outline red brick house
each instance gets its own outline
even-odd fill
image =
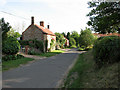
[[[53,32],[49,30],[49,24],[46,29],[44,26],[44,21],[40,21],[40,25],[34,24],[34,17],[31,17],[31,24],[22,34],[22,40],[32,40],[36,39],[37,40],[41,40],[45,42],[47,39],[48,41],[48,45],[47,49],[51,48],[50,47],[51,39],[54,39],[55,43],[56,41],[56,36]],[[55,46],[54,45],[53,50],[55,50]]]

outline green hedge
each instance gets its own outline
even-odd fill
[[[6,61],[19,59],[25,57],[22,55],[18,54],[16,55],[4,55],[6,56],[2,57],[2,61]]]
[[[120,37],[116,36],[107,36],[105,37],[99,38],[96,42],[93,48],[94,60],[95,58],[96,63],[100,66],[104,64],[112,63],[120,61]]]
[[[4,41],[3,40],[2,47],[2,53],[5,54],[10,55],[17,54],[20,48],[20,45],[18,41],[17,40],[17,39],[10,37],[8,38]]]

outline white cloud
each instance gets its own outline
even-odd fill
[[[0,0],[0,6],[4,6],[7,2],[6,0]]]

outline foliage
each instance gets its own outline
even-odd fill
[[[13,60],[20,59],[24,57],[23,55],[18,54],[16,55],[4,55],[6,56],[2,57],[2,61],[6,61]]]
[[[107,33],[112,33],[116,31],[120,32],[120,10],[119,6],[120,8],[120,3],[118,2],[89,2],[88,4],[90,8],[94,8],[88,13],[90,14],[86,15],[90,17],[90,21],[88,21],[88,25],[91,26],[92,26],[92,27],[95,32],[104,33],[102,34]]]
[[[19,40],[21,46],[23,47],[27,45],[30,47],[32,47],[38,49],[43,52],[43,47],[44,49],[43,42],[44,41],[32,40]]]
[[[55,33],[56,37],[56,42],[59,43],[60,43],[60,47],[63,48],[65,43],[65,40],[63,34],[57,33]]]
[[[120,59],[120,37],[116,36],[107,36],[103,38],[98,40],[98,42],[97,40],[93,48],[94,58],[96,62],[98,65],[98,66],[102,66],[104,64],[113,63],[119,61],[120,61],[119,57]]]
[[[29,51],[28,49],[28,54],[31,55],[36,55],[41,53],[37,53],[34,49],[30,49]]]
[[[72,31],[71,33],[71,37],[75,39],[76,43],[76,46],[78,46],[79,42],[79,35],[77,31]]]
[[[76,47],[76,42],[74,38],[71,37],[69,41],[70,46],[71,46],[75,45]]]
[[[21,36],[18,32],[14,32],[16,31],[12,28],[11,27],[10,31],[7,32],[7,36],[10,37],[19,38]]]
[[[74,66],[72,67],[67,76],[64,80],[64,85],[62,85],[60,86],[64,88],[62,89],[69,88],[87,88],[85,87],[90,88],[119,88],[120,85],[118,76],[119,76],[119,68],[118,68],[120,64],[120,62],[111,64],[112,65],[107,65],[99,69],[96,69],[96,67],[95,63],[93,59],[93,54],[91,49],[90,51],[80,54]]]
[[[86,28],[87,29],[83,31],[82,29],[81,31],[81,33],[79,39],[80,44],[79,42],[81,48],[82,45],[83,46],[86,48],[89,46],[92,46],[96,38],[95,37],[90,30],[91,29]]]
[[[0,18],[0,27],[2,30],[2,41],[4,41],[7,37],[7,33],[10,29],[11,27],[8,22],[6,23],[3,17],[1,20]]]
[[[66,35],[63,31],[62,34],[65,38],[66,36]]]
[[[77,48],[76,45],[72,45],[72,46],[69,47],[71,48]]]
[[[69,41],[70,37],[70,32],[68,32],[67,34],[67,38]]]
[[[20,48],[20,45],[18,41],[16,41],[18,40],[12,37],[7,38],[3,43],[2,46],[2,51],[5,55],[6,54],[10,55],[17,54]]]
[[[29,41],[27,40],[19,40],[20,45],[23,47],[27,45],[29,45]]]

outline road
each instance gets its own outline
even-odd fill
[[[17,68],[7,71],[3,72],[3,88],[54,88],[58,85],[60,80],[64,77],[65,73],[73,62],[75,62],[75,60],[80,52],[76,51],[76,49],[69,49],[71,50],[66,50],[66,52],[59,54],[58,55],[43,59],[35,61],[35,62],[21,66]]]

